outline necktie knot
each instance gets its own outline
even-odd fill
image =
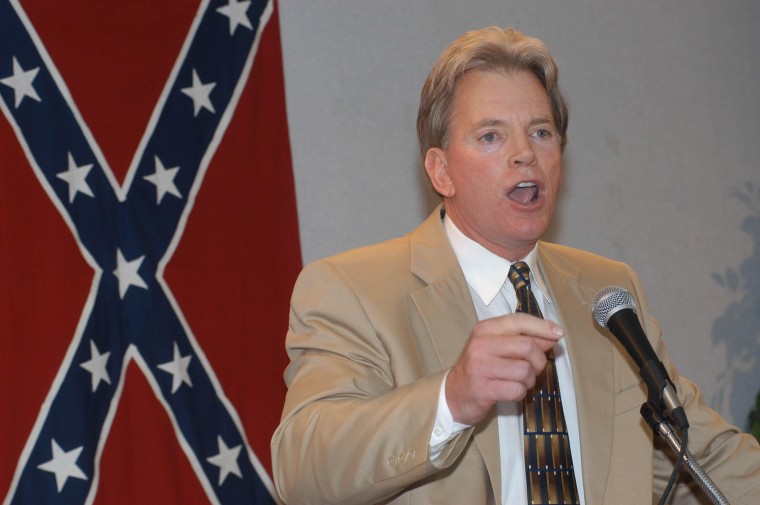
[[[516,291],[517,301],[516,312],[524,312],[538,317],[542,317],[541,311],[531,290],[530,285],[530,270],[528,264],[521,261],[513,264],[510,268],[508,275]]]
[[[511,265],[508,276],[516,291],[525,287],[530,288],[530,270],[528,264],[522,261],[518,261]]]

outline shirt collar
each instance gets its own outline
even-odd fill
[[[512,262],[493,253],[461,232],[447,214],[444,218],[444,226],[447,236],[465,276],[466,281],[481,299],[485,305],[489,305],[496,296],[507,279]],[[537,247],[535,246],[522,260],[528,264],[531,270],[531,279],[533,286],[538,288],[544,297],[546,303],[552,303],[537,265]]]

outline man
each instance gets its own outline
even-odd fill
[[[595,294],[606,285],[620,285],[634,295],[643,327],[670,374],[691,424],[689,448],[733,505],[760,503],[760,449],[755,440],[727,424],[701,402],[697,386],[680,376],[668,358],[657,323],[651,317],[637,276],[629,267],[588,253],[538,241],[550,224],[562,177],[562,151],[566,140],[567,106],[557,86],[557,68],[545,45],[514,30],[494,28],[464,34],[439,57],[423,89],[418,120],[418,133],[424,166],[433,188],[442,196],[442,205],[418,228],[404,237],[321,260],[304,269],[294,290],[287,347],[292,361],[285,374],[289,390],[280,426],[272,439],[274,479],[285,503],[513,504],[530,503],[648,504],[662,493],[674,466],[638,413],[647,396],[633,363],[607,333],[593,322],[591,307]],[[564,413],[557,416],[566,463],[556,464],[555,478],[526,462],[523,445],[533,451],[524,402],[532,400],[547,370],[555,369]],[[674,495],[677,503],[698,503],[705,498],[693,485],[681,484]],[[517,312],[537,304],[543,318]],[[511,266],[519,260],[531,271]]]

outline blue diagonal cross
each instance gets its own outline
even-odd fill
[[[170,417],[180,442],[212,504],[273,503],[268,479],[248,444],[240,419],[224,393],[163,278],[164,268],[180,239],[203,176],[229,122],[250,71],[261,33],[272,12],[271,2],[223,0],[202,3],[122,188],[118,185],[31,24],[16,1],[0,0],[0,107],[14,129],[37,176],[78,241],[81,252],[96,274],[80,323],[21,456],[5,503],[92,503],[97,490],[98,465],[122,390],[126,367],[133,359],[143,372]]]

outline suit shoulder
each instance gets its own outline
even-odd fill
[[[634,288],[630,283],[638,283],[638,277],[635,271],[626,263],[608,258],[591,252],[562,245],[541,242],[539,246],[540,256],[545,262],[551,264],[552,268],[569,276],[580,278],[591,284],[605,284],[623,283],[627,289]]]
[[[540,249],[543,256],[550,257],[555,260],[568,262],[580,267],[585,266],[606,266],[614,268],[629,268],[625,263],[602,256],[592,252],[563,245],[545,242],[540,242]]]
[[[383,284],[389,279],[398,280],[409,275],[411,258],[409,236],[405,235],[372,245],[364,246],[339,253],[335,255],[319,259],[305,266],[299,277],[303,279],[312,279],[312,283],[317,282],[326,282],[340,278],[342,282],[357,287],[361,285],[376,285]]]
[[[368,268],[381,268],[386,265],[404,262],[408,267],[408,259],[410,255],[410,245],[407,235],[378,243],[359,247],[317,260],[306,268],[314,265],[323,267],[327,265],[342,271],[364,270]]]

